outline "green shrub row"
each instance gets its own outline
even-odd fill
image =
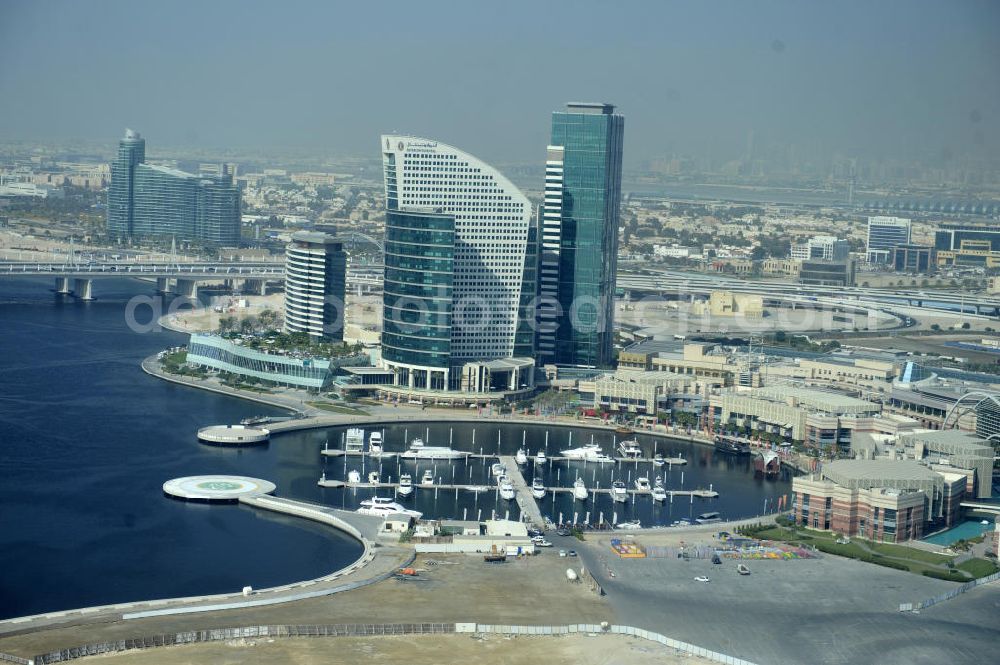
[[[926,570],[921,573],[924,576],[948,581],[961,582],[969,581],[966,577],[957,572],[946,572],[934,570]]]

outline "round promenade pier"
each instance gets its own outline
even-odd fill
[[[163,483],[163,493],[179,500],[219,503],[224,502],[237,502],[241,497],[271,494],[276,488],[275,484],[266,480],[242,476],[216,475],[201,475],[173,479]]]
[[[198,429],[198,439],[202,442],[215,445],[233,445],[237,446],[263,443],[269,441],[270,431],[264,428],[241,425],[214,425]]]

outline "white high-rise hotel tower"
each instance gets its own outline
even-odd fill
[[[534,297],[534,260],[531,205],[526,196],[497,170],[466,152],[439,142],[411,136],[385,135],[381,137],[386,193],[386,268],[383,337],[383,364],[395,372],[396,385],[420,389],[443,389],[483,392],[491,389],[514,390],[531,381],[533,333],[523,320],[526,302]],[[420,308],[431,313],[418,316]]]

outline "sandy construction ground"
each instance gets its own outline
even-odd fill
[[[550,665],[644,665],[705,664],[707,660],[682,654],[650,641],[615,635],[540,637],[512,637],[493,635],[446,635],[357,638],[322,638],[254,639],[153,649],[90,658],[85,662],[107,662],[114,665],[201,665],[205,663],[216,665],[249,665],[279,663],[299,665],[374,663],[380,664],[435,665],[439,663],[490,663],[494,665],[534,665],[541,662]]]

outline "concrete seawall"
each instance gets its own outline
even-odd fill
[[[242,497],[241,503],[260,509],[281,513],[318,522],[340,530],[359,540],[364,547],[361,557],[345,567],[322,577],[254,591],[249,597],[238,592],[212,595],[138,601],[60,611],[14,618],[0,621],[0,635],[12,635],[54,626],[85,624],[95,622],[124,620],[155,616],[185,614],[277,604],[338,593],[382,581],[398,569],[412,562],[416,553],[410,548],[387,546],[376,547],[373,541],[378,531],[379,519],[313,504],[270,496]]]

